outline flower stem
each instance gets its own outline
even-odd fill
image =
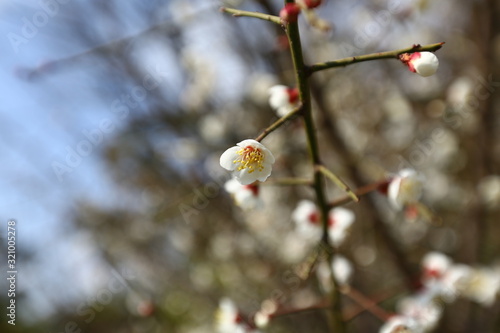
[[[358,304],[364,309],[369,312],[383,321],[387,321],[393,314],[387,312],[380,307],[378,305],[376,301],[372,300],[359,291],[349,286],[341,288],[341,292]]]
[[[251,17],[260,19],[268,21],[281,25],[282,23],[280,17],[272,15],[255,12],[241,10],[223,7],[221,7],[219,11],[233,14],[234,17]]]
[[[295,109],[279,119],[274,123],[264,130],[259,136],[254,139],[259,142],[263,140],[264,138],[275,130],[283,125],[289,120],[299,113],[300,113],[302,109],[299,105],[299,107]]]
[[[359,197],[378,190],[385,185],[387,185],[389,181],[387,180],[382,180],[384,181],[379,181],[359,188],[353,191],[354,194],[359,198]],[[352,201],[352,197],[349,195],[345,195],[347,196],[342,197],[330,202],[329,205],[330,208],[334,208],[348,203]]]
[[[302,117],[304,121],[310,157],[311,161],[314,166],[320,166],[321,162],[317,137],[311,110],[311,101],[308,70],[304,63],[299,28],[297,22],[291,22],[287,24],[286,31],[289,42],[300,99],[302,103]],[[324,178],[322,173],[315,168],[313,186],[315,191],[317,203],[320,211],[321,220],[323,228],[323,234],[321,242],[322,246],[332,250],[327,251],[328,257],[330,263],[334,255],[334,249],[331,247],[328,235],[328,213],[329,209],[325,193],[324,184]],[[345,324],[343,320],[341,309],[341,301],[337,283],[332,273],[332,282],[333,288],[330,296],[331,302],[330,308],[331,312],[330,320],[331,332],[341,333],[345,332]],[[285,0],[285,3],[290,3],[294,0]]]
[[[359,202],[359,198],[350,188],[345,182],[329,170],[324,166],[322,165],[317,166],[318,170],[318,171],[322,173],[339,187],[344,190],[353,201],[358,202]]]
[[[376,53],[363,55],[344,58],[327,62],[314,64],[308,67],[309,74],[319,71],[337,67],[341,67],[357,63],[368,61],[383,59],[399,59],[399,55],[405,53],[410,53],[426,51],[431,51],[433,52],[441,48],[444,42],[432,44],[422,46],[420,45],[415,45],[411,47],[397,50]]]

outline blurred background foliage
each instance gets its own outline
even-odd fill
[[[291,308],[309,306],[322,299],[315,276],[303,282],[295,272],[310,250],[295,241],[290,215],[299,199],[313,199],[313,191],[304,187],[261,186],[265,208],[247,213],[235,205],[222,186],[229,176],[218,164],[220,153],[243,139],[255,137],[277,118],[268,105],[267,89],[274,84],[295,85],[284,31],[268,22],[220,14],[218,1],[96,1],[62,3],[43,34],[50,35],[41,65],[18,68],[17,77],[30,83],[44,96],[46,110],[64,109],[51,114],[67,130],[65,142],[77,151],[82,140],[94,141],[87,162],[97,165],[93,172],[78,166],[60,177],[89,179],[91,190],[72,199],[66,210],[59,213],[63,234],[79,235],[88,256],[75,258],[75,252],[57,253],[59,260],[85,266],[87,260],[100,263],[83,277],[74,276],[80,271],[61,268],[42,274],[28,268],[33,259],[23,253],[26,270],[19,275],[21,316],[16,329],[23,332],[213,332],[214,313],[221,297],[231,297],[247,315],[258,310],[262,301],[274,296]],[[354,188],[384,179],[404,167],[411,166],[426,176],[423,202],[441,219],[441,223],[409,222],[389,205],[381,193],[371,193],[359,203],[346,205],[356,213],[356,223],[340,251],[355,264],[354,286],[368,295],[385,299],[381,306],[393,312],[396,299],[409,294],[407,280],[387,243],[390,238],[402,254],[408,274],[418,277],[421,257],[430,250],[444,252],[460,263],[492,266],[498,263],[500,202],[500,102],[498,91],[500,44],[499,1],[462,1],[388,0],[362,1],[328,0],[316,13],[333,25],[330,33],[319,32],[300,19],[305,55],[308,63],[443,41],[447,43],[437,53],[441,65],[436,75],[425,79],[410,72],[398,61],[387,60],[364,63],[318,73],[312,78],[313,109],[325,164]],[[277,158],[272,177],[307,177],[311,172],[301,122],[292,122],[263,140]],[[498,302],[486,308],[462,299],[446,307],[437,332],[494,332],[500,330]],[[278,318],[264,332],[325,332],[323,311],[319,310]],[[278,14],[283,2],[270,0],[242,1],[226,1],[224,5],[243,9]],[[348,323],[351,332],[377,332],[382,322],[364,311]],[[41,316],[29,295],[36,287],[43,296],[49,314]],[[44,169],[56,180],[53,161],[63,162],[69,152],[61,150]],[[345,195],[340,189],[328,187],[331,199]],[[110,285],[118,279],[123,287],[114,293]],[[24,7],[17,10],[31,13],[38,8]],[[346,310],[357,306],[345,298]],[[2,332],[14,329],[2,321]],[[47,280],[59,288],[43,288]]]

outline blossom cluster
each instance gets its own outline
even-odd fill
[[[259,331],[253,328],[247,323],[243,319],[243,317],[236,306],[233,301],[227,298],[225,298],[220,301],[218,309],[216,315],[216,331],[219,333],[259,333]]]
[[[461,297],[471,300],[483,306],[492,306],[500,290],[500,267],[494,268],[487,267],[477,268],[462,264],[455,264],[449,256],[439,252],[429,252],[422,258],[422,274],[421,279],[422,287],[418,292],[399,301],[397,306],[398,314],[390,318],[380,329],[379,333],[392,333],[407,330],[404,332],[421,333],[428,332],[435,328],[442,315],[443,307],[442,303],[449,303]]]
[[[299,202],[292,214],[292,218],[295,223],[297,233],[306,240],[310,240],[313,242],[319,242],[322,234],[322,227],[320,219],[320,212],[314,203],[308,200],[304,200]],[[340,246],[346,237],[351,226],[355,219],[354,213],[347,209],[340,207],[330,210],[328,217],[328,234],[331,244],[336,247]]]

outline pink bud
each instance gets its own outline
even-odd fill
[[[312,9],[310,8],[315,8],[321,5],[322,4],[322,0],[305,0],[304,2],[307,7],[307,8]]]
[[[297,88],[288,88],[287,91],[289,98],[289,103],[291,104],[295,104],[299,99],[299,92]]]
[[[282,20],[287,23],[291,23],[296,22],[299,14],[301,10],[300,6],[295,3],[287,3],[281,10],[279,15]]]
[[[414,53],[409,53],[401,54],[399,57],[402,62],[407,65],[410,70],[411,71],[425,77],[433,75],[437,71],[439,64],[438,58],[434,54],[430,52],[416,52]]]

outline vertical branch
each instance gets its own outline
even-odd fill
[[[415,287],[417,278],[413,269],[407,260],[404,252],[400,247],[397,241],[391,234],[387,227],[381,218],[375,204],[368,195],[367,200],[362,201],[361,204],[369,215],[373,217],[374,228],[392,256],[395,264],[401,273],[405,281],[406,286],[412,291]],[[356,187],[360,187],[366,184],[359,169],[356,165],[354,158],[348,149],[346,143],[335,128],[334,124],[334,120],[327,112],[320,94],[321,88],[312,81],[312,93],[318,106],[318,109],[321,114],[322,119],[322,123],[325,129],[325,133],[334,147],[348,166],[347,170],[350,178],[354,183]]]
[[[311,99],[307,68],[304,62],[301,43],[300,34],[297,22],[292,22],[287,24],[287,34],[289,42],[300,99],[302,103],[302,117],[304,121],[310,157],[314,167],[314,181],[313,186],[315,191],[317,203],[320,211],[322,226],[323,226],[322,245],[327,251],[328,262],[331,263],[334,253],[328,237],[328,217],[329,207],[325,193],[323,176],[317,167],[321,165],[321,161],[320,156],[317,137],[311,110]],[[331,273],[333,286],[333,290],[331,296],[331,328],[333,332],[345,332],[345,327],[341,312],[340,293],[332,271]],[[285,3],[290,3],[294,0],[285,0]]]

